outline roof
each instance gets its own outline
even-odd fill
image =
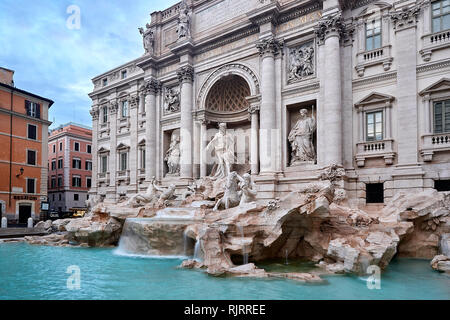
[[[27,95],[35,98],[41,100],[45,101],[49,103],[49,108],[53,105],[54,101],[50,99],[46,98],[21,89],[2,83],[0,83],[0,87],[3,87],[9,90],[11,90]]]

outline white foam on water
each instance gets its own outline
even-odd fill
[[[127,257],[134,258],[153,259],[183,259],[181,260],[189,259],[189,257],[181,255],[154,255],[136,254],[124,252],[124,251],[118,248],[113,251],[114,255]]]

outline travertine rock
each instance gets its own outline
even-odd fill
[[[438,271],[450,273],[450,257],[449,257],[445,255],[436,255],[432,260],[430,264],[433,269]]]

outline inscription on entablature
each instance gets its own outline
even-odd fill
[[[255,34],[250,36],[216,48],[197,55],[193,58],[196,63],[203,60],[208,59],[212,57],[217,56],[236,49],[245,45],[253,43],[258,40],[258,34]]]
[[[281,32],[289,30],[303,25],[312,22],[319,20],[322,16],[322,12],[320,11],[315,11],[288,21],[277,26],[277,32]]]

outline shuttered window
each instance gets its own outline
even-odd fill
[[[28,150],[27,153],[27,164],[30,165],[36,165],[36,151],[32,150]]]
[[[450,100],[446,100],[444,101],[438,101],[434,102],[434,133],[439,133],[450,132]]]

